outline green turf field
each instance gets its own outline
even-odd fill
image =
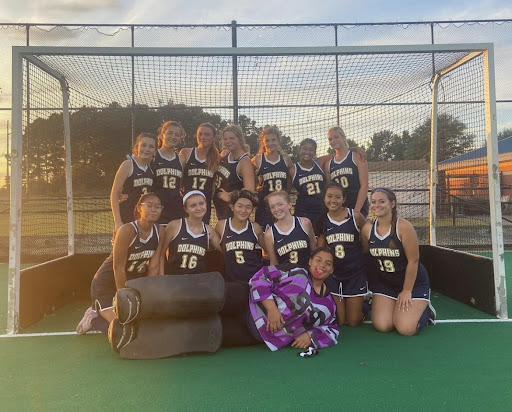
[[[224,349],[213,355],[198,355],[150,361],[124,361],[110,349],[105,337],[98,335],[0,338],[0,411],[38,410],[46,411],[81,410],[112,410],[184,411],[295,410],[299,409],[322,410],[344,408],[360,411],[380,409],[384,410],[457,411],[509,410],[512,400],[512,355],[512,323],[440,323],[426,329],[418,336],[406,338],[393,333],[377,333],[369,323],[356,328],[341,328],[340,343],[335,347],[324,350],[317,357],[310,359],[298,358],[296,350],[288,348],[271,354],[263,345],[244,348]],[[71,331],[81,317],[88,302],[78,302],[64,308],[23,332],[27,333]],[[432,301],[438,312],[438,319],[491,319],[488,315],[433,292]],[[0,288],[7,290],[6,264],[0,267]],[[0,309],[0,329],[6,330],[5,300]],[[512,277],[509,270],[509,308],[511,304]],[[512,268],[512,254],[507,253],[507,266]]]

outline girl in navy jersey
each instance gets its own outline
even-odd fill
[[[167,253],[161,253],[160,262],[160,273],[169,275],[194,274],[208,272],[205,266],[206,253],[210,246],[220,251],[219,237],[213,228],[209,225],[205,224],[203,220],[207,210],[206,198],[202,191],[194,190],[185,194],[183,198],[183,207],[188,217],[172,221],[167,226],[165,232],[165,238],[161,249]]]
[[[245,150],[245,142],[243,132],[240,126],[231,124],[227,126],[222,133],[222,141],[224,150],[218,170],[215,176],[215,191],[213,200],[218,220],[225,219],[234,215],[229,206],[231,192],[246,189],[252,193],[255,189],[254,172],[249,156]]]
[[[255,220],[265,231],[267,225],[271,225],[273,222],[271,214],[265,199],[269,194],[275,191],[284,191],[289,192],[291,188],[291,182],[290,175],[293,165],[288,155],[280,152],[280,135],[279,130],[275,127],[267,127],[261,133],[259,137],[260,147],[259,153],[253,157],[252,162],[256,170],[259,182],[258,190],[258,202],[259,206],[256,211]]]
[[[230,198],[230,206],[233,212],[233,217],[223,220],[221,220],[217,223],[216,230],[221,240],[221,246],[224,253],[225,268],[228,279],[233,280],[240,280],[246,282],[262,267],[262,248],[264,244],[263,232],[260,226],[256,223],[251,222],[249,219],[254,207],[258,204],[254,194],[247,190],[238,191],[232,192]]]
[[[368,294],[366,267],[361,247],[360,232],[366,221],[362,214],[358,212],[343,206],[345,200],[344,189],[333,181],[326,186],[324,201],[328,211],[319,222],[319,229],[318,246],[327,246],[331,249],[335,257],[334,270],[333,274],[325,281],[336,303],[338,321],[340,325],[358,326],[364,318],[362,310],[364,295]]]
[[[114,232],[117,232],[122,225],[134,220],[134,212],[135,206],[141,195],[151,190],[154,179],[154,175],[152,170],[149,165],[155,155],[157,144],[157,139],[155,135],[148,133],[141,133],[137,138],[134,146],[132,150],[132,156],[121,164],[115,176],[111,192],[110,201],[114,219]]]
[[[168,121],[162,124],[158,138],[158,144],[159,148],[152,163],[152,168],[155,175],[154,180],[154,190],[161,200],[164,207],[160,218],[159,223],[166,224],[172,220],[178,219],[184,216],[182,205],[181,185],[183,166],[179,157],[176,152],[178,146],[182,141],[185,136],[185,131],[180,123],[173,121]]]
[[[325,164],[325,172],[328,182],[333,181],[337,183],[345,189],[346,197],[345,206],[360,212],[366,217],[368,214],[369,207],[367,198],[368,184],[368,165],[361,155],[349,149],[346,142],[346,137],[343,131],[340,127],[335,126],[330,128],[328,132],[329,145],[337,152],[334,157]]]
[[[402,335],[415,335],[420,328],[435,320],[435,312],[430,304],[429,278],[426,270],[419,260],[419,249],[417,235],[411,223],[404,219],[397,217],[397,207],[396,196],[391,190],[384,188],[378,188],[372,191],[370,206],[372,212],[376,217],[374,221],[366,223],[362,231],[363,247],[369,254],[373,264],[369,269],[370,288],[373,292],[372,315],[372,322],[377,331],[388,332],[394,328]]]
[[[184,166],[182,185],[183,195],[193,190],[199,190],[205,194],[207,210],[203,218],[204,223],[209,224],[211,213],[211,204],[212,200],[214,175],[218,168],[220,163],[220,155],[215,143],[217,132],[215,127],[210,123],[203,123],[198,127],[196,135],[198,146],[197,148],[184,148],[180,151],[179,155]]]
[[[294,216],[300,216],[307,217],[313,223],[321,216],[323,208],[322,195],[325,185],[325,177],[324,173],[318,164],[313,159],[315,158],[317,145],[313,139],[306,138],[300,144],[300,162],[293,165],[293,185],[297,191],[297,200],[295,206]]]
[[[117,290],[125,287],[125,282],[139,277],[157,275],[159,268],[159,256],[157,252],[159,241],[164,234],[164,229],[156,224],[160,216],[162,206],[159,197],[152,193],[148,193],[141,196],[136,204],[135,215],[137,220],[123,225],[119,228],[114,241],[113,251],[100,267],[92,280],[91,287],[92,307],[88,308],[83,318],[77,326],[77,333],[83,334],[91,330],[99,330],[106,334],[110,322],[116,317],[112,305],[112,301]]]
[[[268,195],[267,200],[269,208],[275,221],[265,233],[265,250],[268,254],[271,265],[282,264],[291,264],[296,267],[299,266],[307,269],[309,260],[310,254],[316,247],[316,240],[312,225],[309,219],[302,217],[294,217],[291,213],[292,206],[290,200],[289,194],[284,191],[277,191]]]

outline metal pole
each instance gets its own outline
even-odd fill
[[[432,95],[431,118],[430,166],[430,181],[429,212],[429,238],[431,246],[437,246],[436,229],[436,201],[437,179],[437,134],[438,112],[438,86],[440,78],[440,75],[435,75],[433,82]]]
[[[25,179],[25,185],[26,195],[29,196],[30,168],[29,152],[30,146],[30,124],[31,120],[30,101],[30,68],[27,62],[26,75],[26,115],[27,117],[24,142],[26,146],[26,160],[25,169],[26,174]],[[28,47],[30,44],[30,25],[26,25],[26,41]]]
[[[134,57],[132,53],[131,58],[131,82],[132,88],[131,92],[132,96],[131,109],[131,143],[130,150],[135,143],[135,111],[134,113],[135,107],[135,76],[134,61]],[[135,46],[134,29],[134,25],[131,25],[131,47],[134,48]]]
[[[6,155],[6,185],[7,191],[11,192],[10,191],[10,142],[9,121],[10,120],[7,120],[6,133],[6,144],[7,148]]]
[[[74,227],[73,198],[72,175],[71,152],[70,127],[69,98],[69,88],[65,80],[60,80],[63,99],[63,116],[64,136],[65,158],[66,184],[67,214],[68,238],[68,256],[74,255],[75,249],[75,240],[74,236],[75,232]]]
[[[12,168],[11,173],[10,209],[9,248],[8,293],[8,301],[7,334],[14,334],[18,332],[19,328],[19,314],[21,243],[21,212],[22,190],[22,145],[23,123],[23,58],[17,53],[13,53],[12,62],[12,136],[11,159]]]
[[[232,58],[233,93],[233,123],[238,124],[239,120],[238,105],[238,78],[237,61],[237,57],[235,54]],[[237,23],[234,19],[231,23],[232,41],[232,47],[235,48],[237,47]]]
[[[504,319],[508,319],[507,296],[504,257],[503,227],[501,207],[500,179],[497,134],[495,82],[494,47],[492,44],[487,51],[483,53],[483,70],[484,78],[485,108],[488,177],[489,185],[490,213],[493,262],[495,290],[495,299],[497,316]]]
[[[335,62],[336,72],[336,101],[337,121],[337,125],[340,126],[340,100],[339,79],[339,56],[337,55],[334,57],[336,58]],[[334,25],[335,39],[335,45],[337,48],[338,44],[338,25]]]

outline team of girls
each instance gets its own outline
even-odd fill
[[[92,306],[87,309],[83,318],[77,326],[77,333],[82,334],[93,329],[106,333],[110,322],[116,317],[112,305],[112,301],[117,290],[125,287],[125,282],[139,277],[155,275],[159,273],[159,257],[157,252],[160,242],[164,235],[164,228],[157,224],[163,207],[160,200],[153,192],[141,195],[136,204],[134,214],[135,220],[121,226],[118,230],[114,239],[113,251],[107,258],[96,273],[91,283],[91,290]]]

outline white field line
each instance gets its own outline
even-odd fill
[[[443,320],[436,320],[436,324],[463,323],[511,323],[512,319],[447,319]],[[40,333],[18,334],[6,334],[0,335],[0,338],[14,338],[37,337],[57,336],[61,336],[78,335],[74,330],[69,332],[56,332]],[[95,331],[91,331],[86,334],[99,334],[102,332]],[[371,321],[365,321],[364,324],[371,324]]]

